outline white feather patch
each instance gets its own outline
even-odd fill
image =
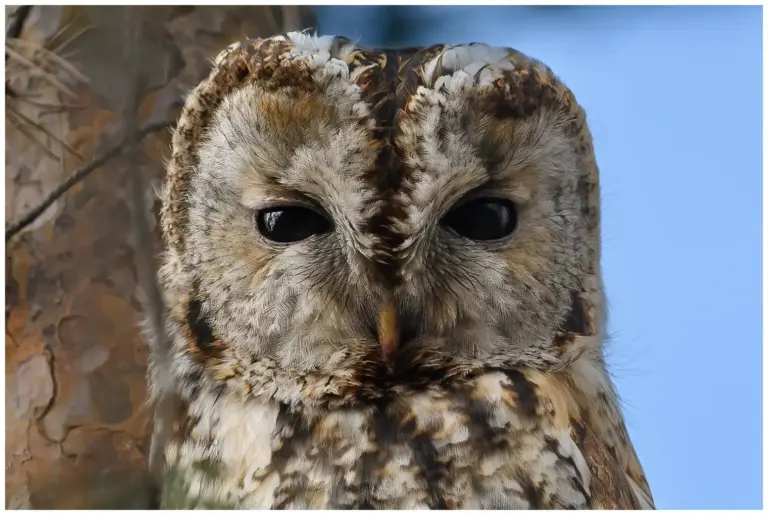
[[[298,60],[305,60],[309,69],[312,70],[323,67],[331,60],[331,50],[336,36],[319,36],[297,31],[288,33],[287,35],[292,44],[290,56]]]
[[[321,36],[313,35],[303,31],[296,31],[287,33],[288,38],[292,44],[292,51],[301,53],[330,52],[334,39],[337,37],[332,35]]]
[[[439,55],[426,64],[424,68],[424,74],[427,81],[436,80],[434,87],[444,86],[446,82],[437,80],[445,76],[453,76],[459,83],[465,83],[470,80],[474,83],[482,84],[490,82],[499,76],[500,70],[511,70],[515,67],[509,59],[509,51],[504,48],[491,46],[483,44],[469,44],[447,48]],[[436,70],[439,76],[435,77]],[[460,75],[456,72],[465,72]],[[436,69],[439,64],[440,70]]]

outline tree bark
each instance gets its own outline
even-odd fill
[[[147,405],[145,374],[148,349],[139,332],[141,294],[137,283],[136,256],[130,212],[129,173],[141,174],[148,206],[152,206],[155,221],[159,205],[154,190],[162,184],[164,158],[169,158],[170,131],[161,129],[144,137],[130,170],[120,148],[125,122],[123,114],[134,78],[126,76],[120,7],[31,7],[17,37],[6,45],[6,222],[12,226],[78,169],[113,146],[118,149],[99,166],[75,180],[69,189],[6,243],[6,508],[89,509],[147,508],[152,503],[147,462],[153,410]],[[130,68],[139,69],[143,80],[136,122],[141,127],[175,122],[186,93],[208,73],[211,59],[228,44],[244,37],[262,37],[290,30],[316,27],[311,8],[256,6],[220,7],[165,6],[136,9],[143,25],[139,57]],[[154,224],[154,254],[160,250],[160,239]]]

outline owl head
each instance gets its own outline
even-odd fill
[[[514,50],[478,44],[434,46],[404,50],[367,50],[344,38],[296,33],[233,44],[216,58],[211,74],[190,94],[175,132],[161,218],[167,254],[160,276],[168,307],[167,326],[174,343],[173,371],[189,387],[235,388],[249,395],[287,402],[355,402],[406,388],[428,387],[486,370],[512,367],[559,368],[588,350],[599,356],[603,319],[603,296],[599,270],[599,178],[585,115],[572,94],[546,66]]]

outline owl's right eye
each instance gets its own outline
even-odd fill
[[[260,233],[269,240],[280,243],[291,243],[301,241],[317,234],[325,233],[331,230],[331,224],[327,218],[312,209],[298,206],[285,206],[262,210],[254,213],[255,225]]]

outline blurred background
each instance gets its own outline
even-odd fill
[[[162,183],[163,160],[169,156],[170,132],[186,92],[207,74],[210,58],[234,40],[308,27],[357,39],[362,45],[391,47],[478,41],[513,47],[545,62],[571,87],[588,114],[602,177],[603,211],[603,264],[609,304],[609,363],[624,405],[628,426],[660,509],[759,509],[762,504],[761,261],[762,7],[351,7],[194,7],[172,6],[136,8],[94,7],[6,7],[6,508],[140,508],[149,505],[146,466],[151,415],[147,408],[144,378],[147,351],[138,334],[139,284],[158,249],[154,189]],[[136,137],[140,151],[131,151],[127,142]]]

